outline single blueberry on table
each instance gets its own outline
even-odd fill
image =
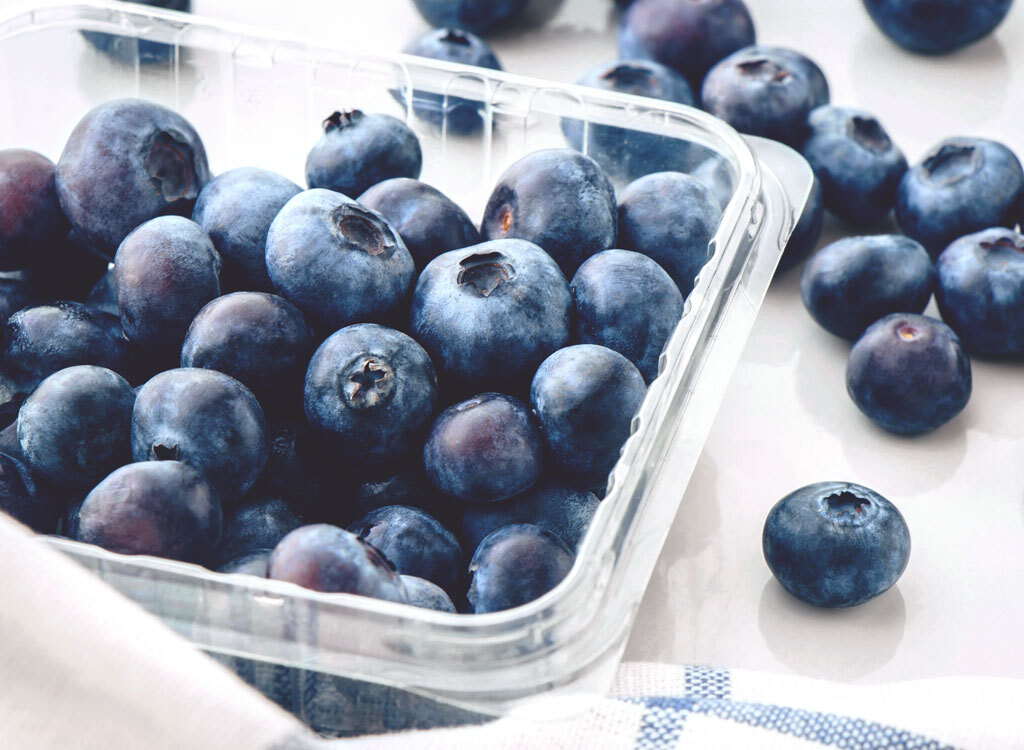
[[[219,558],[226,563],[257,552],[268,552],[275,547],[286,534],[303,525],[302,517],[284,500],[270,498],[249,502],[225,513],[223,524],[223,532],[219,549]]]
[[[529,4],[529,0],[413,0],[417,9],[426,21],[434,27],[449,27],[467,30],[474,33],[483,34],[496,30],[520,18]]]
[[[764,557],[774,576],[790,594],[815,606],[834,608],[856,606],[885,592],[895,584],[907,566],[911,547],[909,531],[902,515],[890,501],[866,487],[846,482],[822,482],[798,489],[780,500],[769,512],[764,526],[762,540]]]
[[[52,254],[51,248],[63,240],[71,228],[58,202],[55,185],[55,164],[37,152],[20,149],[0,149],[0,270],[9,271],[45,264]]]
[[[474,613],[479,614],[507,610],[535,600],[554,588],[567,576],[574,562],[574,555],[558,537],[539,527],[528,524],[517,524],[499,529],[486,537],[477,548],[469,567],[471,581],[468,597]]]
[[[777,269],[777,273],[784,273],[797,265],[809,256],[817,246],[823,232],[825,211],[821,181],[815,176],[806,202],[800,217],[785,247]]]
[[[456,608],[448,594],[442,588],[431,582],[415,576],[402,574],[400,576],[406,591],[408,604],[418,607],[443,612],[456,613]]]
[[[936,271],[928,252],[916,241],[899,235],[880,235],[843,238],[825,247],[812,257],[805,266],[801,278],[801,292],[805,307],[819,324],[834,335],[855,341],[874,322],[893,312],[920,313],[924,311],[936,286]]]
[[[971,364],[956,334],[945,323],[920,315],[897,313],[883,318],[869,327],[851,350],[846,373],[847,391],[863,413],[884,429],[897,434],[908,435],[922,434],[940,427],[961,412],[968,402],[972,387]]]
[[[26,307],[37,305],[40,301],[36,292],[28,282],[15,278],[0,278],[0,324],[6,322],[12,314]]]
[[[250,575],[260,578],[266,578],[271,549],[264,549],[248,553],[224,563],[216,569],[218,573]]]
[[[86,304],[99,310],[120,317],[120,312],[117,297],[116,279],[113,268],[110,268],[93,287],[85,301]]]
[[[966,46],[988,35],[1004,20],[1014,0],[862,0],[873,21],[889,38],[908,50],[926,54],[945,54]]]
[[[57,522],[61,512],[60,505],[57,499],[43,492],[34,480],[29,469],[21,460],[4,452],[0,452],[0,512],[6,513],[38,533],[54,533],[57,529]]]

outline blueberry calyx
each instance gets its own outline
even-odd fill
[[[892,141],[879,123],[875,118],[855,116],[851,121],[851,138],[864,148],[878,154],[884,154],[892,148]]]
[[[789,78],[791,74],[786,70],[774,62],[766,58],[762,57],[738,63],[737,68],[741,74],[768,83],[778,83],[784,81]]]
[[[613,67],[602,75],[600,79],[608,81],[623,87],[635,87],[643,84],[654,85],[654,81],[649,70],[627,63],[621,63]]]
[[[364,113],[360,110],[353,110],[349,111],[335,111],[323,121],[322,126],[325,134],[337,130],[353,125],[364,117]]]
[[[361,207],[354,204],[342,204],[335,210],[334,217],[338,232],[343,240],[347,243],[355,246],[371,255],[382,255],[394,251],[397,246],[394,236],[384,231],[380,219]]]
[[[351,407],[359,410],[376,408],[385,404],[392,398],[395,388],[395,379],[394,372],[390,364],[376,357],[368,356],[358,358],[343,371],[341,378],[341,389],[346,403]]]
[[[972,145],[963,145],[952,143],[947,143],[925,159],[923,165],[924,170],[930,180],[948,185],[964,179],[980,170],[982,166],[983,156],[981,150]]]
[[[898,327],[896,330],[898,337],[906,341],[913,341],[920,337],[920,331],[915,327],[909,324],[905,324]]]
[[[152,183],[169,204],[183,199],[192,200],[198,196],[199,188],[199,180],[195,170],[195,161],[193,149],[184,141],[165,131],[158,131],[149,145],[145,160],[145,167]]]
[[[177,445],[169,442],[160,441],[153,444],[151,448],[151,452],[153,460],[160,461],[175,461],[179,460],[179,449]]]
[[[488,297],[502,284],[514,278],[516,274],[515,270],[502,253],[498,252],[476,253],[468,256],[459,263],[460,269],[457,279],[457,284],[461,287],[467,287],[471,288],[484,297]]]
[[[994,241],[984,241],[979,244],[979,248],[987,252],[1002,250],[1010,250],[1018,252],[1024,252],[1024,245],[1018,240],[1004,236]]]
[[[448,28],[441,39],[442,42],[449,43],[466,47],[472,46],[468,38],[465,33],[458,29]]]
[[[819,509],[832,521],[844,524],[859,525],[863,523],[873,514],[875,507],[870,500],[857,494],[851,490],[846,490],[823,496],[819,502]]]

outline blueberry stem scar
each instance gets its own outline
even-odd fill
[[[460,269],[456,282],[461,286],[470,286],[478,292],[482,297],[489,297],[501,284],[510,280],[515,277],[515,270],[503,255],[499,252],[479,254],[473,254],[460,261]]]

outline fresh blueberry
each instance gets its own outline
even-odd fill
[[[256,168],[237,168],[224,173],[211,180],[200,192],[191,217],[206,231],[223,261],[221,285],[225,291],[273,291],[266,265],[266,239],[271,223],[283,206],[303,189],[290,180],[274,172]]]
[[[309,589],[330,593],[349,593],[398,602],[406,602],[406,596],[403,584],[392,566],[376,549],[348,531],[326,524],[315,524],[298,528],[286,535],[273,550],[268,567],[268,578],[287,581]]]
[[[486,205],[481,231],[485,239],[523,239],[538,245],[554,258],[568,279],[581,263],[592,254],[611,247],[615,241],[617,225],[615,192],[608,178],[594,160],[572,149],[551,149],[529,153],[503,172]]]
[[[295,304],[308,315],[313,323],[329,331],[360,322],[381,322],[394,318],[405,305],[416,275],[412,257],[396,231],[384,217],[374,211],[356,204],[344,195],[329,190],[315,189],[298,194],[286,204],[272,223],[267,240],[266,262],[270,277],[278,293]]]
[[[721,217],[721,206],[708,188],[696,178],[678,172],[662,172],[645,176],[628,185],[620,197],[618,247],[644,254],[656,261],[675,282],[685,299],[692,291],[697,275],[710,258],[709,246]]]
[[[9,271],[45,264],[51,248],[61,242],[71,228],[58,202],[55,185],[55,165],[49,159],[35,152],[19,149],[0,150],[0,270]]]
[[[407,178],[394,178],[377,184],[359,197],[359,203],[378,212],[388,220],[403,240],[413,259],[418,273],[434,258],[446,252],[475,245],[480,242],[480,234],[466,213],[456,204],[437,189],[419,181]]]
[[[305,412],[310,424],[330,437],[338,453],[349,458],[376,463],[399,460],[419,447],[433,416],[437,398],[437,380],[429,356],[419,344],[404,333],[375,324],[361,324],[343,328],[332,335],[319,347],[309,363],[305,380]]]
[[[1014,227],[1021,219],[1024,202],[1024,171],[1016,155],[1002,144],[989,140],[959,137],[945,140],[930,151],[921,162],[907,171],[897,191],[896,216],[904,233],[922,243],[932,255],[936,256],[958,237],[998,226]]]
[[[476,550],[469,568],[471,579],[468,597],[474,613],[480,614],[510,609],[537,599],[558,585],[568,574],[574,562],[573,554],[558,537],[537,526],[526,524],[518,524],[504,527],[487,536]]]
[[[770,59],[782,60],[794,67],[810,81],[812,93],[812,109],[829,104],[831,100],[829,84],[823,71],[818,64],[800,52],[791,49],[768,45],[754,45],[748,49],[751,54],[764,56]]]
[[[800,217],[788,241],[780,260],[777,271],[781,274],[794,267],[807,258],[816,247],[821,237],[824,226],[824,217],[825,211],[822,188],[819,179],[815,176],[806,202]]]
[[[864,0],[864,5],[875,24],[891,39],[908,50],[926,54],[945,54],[966,46],[988,35],[1004,20],[1014,0]]]
[[[910,552],[910,535],[905,521],[896,507],[884,497],[863,486],[841,482],[822,482],[798,489],[780,500],[767,515],[762,540],[764,557],[774,576],[790,594],[813,605],[832,608],[855,606],[882,594],[894,585],[907,566]]]
[[[111,267],[93,287],[85,301],[88,306],[119,317],[120,311],[117,299],[117,291],[114,271]]]
[[[528,489],[537,481],[543,467],[543,442],[537,423],[527,407],[515,398],[503,394],[487,393],[459,403],[445,410],[434,423],[424,448],[424,464],[428,478],[444,494],[469,503],[490,502],[507,499]]]
[[[956,332],[969,350],[985,356],[1015,356],[1024,354],[1024,236],[1013,230],[997,228],[966,236],[956,241],[941,253],[937,261],[938,279],[937,300],[943,320]]]
[[[529,0],[414,0],[415,6],[426,21],[434,27],[449,27],[467,30],[478,34],[493,31],[512,22],[521,17],[529,4]]]
[[[402,574],[400,576],[406,591],[408,604],[418,607],[442,612],[455,613],[456,609],[451,599],[443,589],[430,581],[414,576]]]
[[[936,272],[930,256],[919,243],[900,234],[843,238],[825,247],[811,258],[805,266],[801,278],[801,292],[805,306],[819,324],[834,335],[855,341],[874,322],[891,313],[920,313],[924,311],[936,286]]]
[[[446,253],[434,259],[421,274],[414,293],[411,315],[411,333],[429,353],[442,380],[475,390],[498,387],[521,388],[546,356],[569,342],[572,301],[568,283],[553,259],[537,246],[523,240],[498,240]]]
[[[76,539],[117,553],[150,555],[207,565],[213,558],[222,529],[222,511],[215,492],[199,473],[185,464],[175,461],[131,463],[118,469],[101,481],[87,496],[79,511],[75,525]]]
[[[271,551],[270,549],[263,549],[246,554],[222,564],[217,570],[218,573],[250,575],[260,578],[266,578]]]
[[[74,228],[94,251],[111,257],[126,236],[139,225],[155,217],[167,214],[190,215],[196,198],[210,177],[204,146],[191,124],[178,114],[160,105],[138,99],[120,99],[107,102],[93,109],[76,125],[57,164],[56,187],[61,206]]]
[[[131,64],[137,61],[141,64],[170,63],[175,52],[175,46],[163,42],[152,40],[93,31],[81,31],[83,37],[100,51],[118,61]],[[182,12],[191,12],[191,0],[134,0],[142,4]]]
[[[279,499],[264,499],[247,503],[225,514],[220,549],[220,559],[226,563],[257,552],[268,551],[274,548],[286,534],[303,525],[303,520],[289,504]]]
[[[457,528],[458,516],[461,506],[437,491],[427,478],[422,463],[422,455],[417,455],[410,465],[362,478],[353,491],[352,502],[356,517],[362,517],[379,508],[394,505],[399,505],[420,508],[435,518],[447,528]]]
[[[54,533],[57,529],[57,520],[61,512],[55,499],[43,492],[32,478],[30,470],[21,461],[5,452],[0,452],[0,511],[4,512],[39,533]]]
[[[267,425],[262,410],[250,391],[234,378],[216,371],[200,369],[175,369],[156,375],[139,389],[132,418],[131,441],[135,461],[182,461],[198,469],[212,484],[225,504],[236,502],[254,483],[264,468],[268,455]]]
[[[706,186],[717,200],[722,211],[724,212],[732,198],[734,191],[734,182],[729,161],[719,156],[711,156],[691,171],[692,176]]]
[[[846,379],[848,393],[864,414],[889,432],[905,435],[921,434],[938,428],[961,412],[970,398],[972,382],[970,361],[955,333],[942,322],[920,315],[894,313],[871,325],[853,347],[848,361]]]
[[[6,322],[12,314],[24,308],[38,304],[39,300],[35,291],[29,283],[17,278],[0,278],[0,324]]]

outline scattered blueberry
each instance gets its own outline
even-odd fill
[[[302,519],[288,503],[279,499],[262,499],[247,503],[225,513],[220,550],[220,559],[226,563],[258,552],[267,552],[275,547],[286,534],[303,525]]]
[[[265,549],[252,552],[231,560],[223,564],[216,570],[220,573],[250,575],[266,579],[271,550]]]
[[[777,271],[782,273],[794,267],[808,257],[816,247],[821,237],[824,226],[824,217],[825,211],[822,188],[819,179],[815,176],[806,202],[800,217],[784,249]]]
[[[456,609],[451,599],[443,589],[430,581],[414,576],[402,574],[400,576],[406,591],[408,604],[418,607],[442,612],[455,613]]]
[[[0,452],[0,511],[6,513],[37,532],[47,534],[57,531],[57,521],[60,511],[54,499],[43,493],[33,479],[30,470],[21,461],[5,452]]]
[[[568,574],[574,562],[573,554],[558,537],[539,527],[527,524],[518,524],[504,527],[487,536],[476,550],[469,568],[471,579],[468,597],[474,613],[480,614],[511,609],[539,598],[559,584]]]
[[[414,4],[426,21],[434,27],[450,27],[467,30],[479,34],[496,30],[522,16],[528,5],[530,0],[414,0]]]
[[[891,39],[908,50],[926,54],[945,54],[966,46],[990,34],[1004,20],[1014,0],[864,0],[864,5],[875,24]]]
[[[62,241],[70,229],[57,198],[55,183],[55,165],[49,159],[35,152],[19,149],[0,150],[0,271],[17,270],[46,263],[52,247]]]

